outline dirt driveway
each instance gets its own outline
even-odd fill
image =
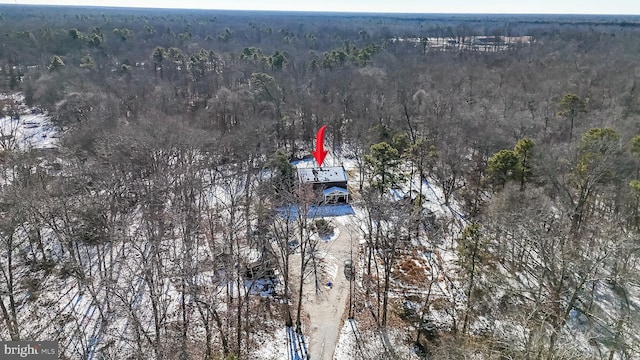
[[[308,274],[304,287],[304,309],[310,318],[309,347],[310,360],[332,360],[340,331],[343,325],[342,321],[343,315],[348,310],[349,290],[349,283],[344,274],[344,261],[350,258],[351,243],[353,240],[353,251],[354,263],[357,256],[358,242],[358,237],[351,226],[343,225],[341,221],[335,220],[330,222],[340,231],[338,237],[330,241],[320,243],[318,254],[322,259],[323,273],[323,281],[317,293],[313,273]],[[327,282],[331,282],[331,287],[327,286]]]

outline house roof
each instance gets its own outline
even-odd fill
[[[323,195],[329,195],[333,193],[346,194],[348,194],[348,190],[345,189],[340,187],[334,186],[323,190]]]
[[[305,168],[298,168],[298,177],[301,183],[321,183],[342,182],[346,182],[347,180],[346,172],[342,166],[337,167],[325,167],[317,168],[319,167]]]

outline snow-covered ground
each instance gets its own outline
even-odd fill
[[[173,278],[183,270],[185,245],[180,239],[180,232],[168,234],[160,244],[161,269],[149,268],[151,255],[140,212],[122,221],[129,226],[124,232],[125,241],[104,246],[99,254],[95,247],[80,245],[77,249],[82,255],[84,276],[68,276],[78,269],[76,263],[55,264],[48,272],[29,273],[26,266],[18,274],[20,278],[30,276],[42,280],[43,287],[37,295],[22,291],[19,300],[19,319],[21,324],[30,324],[25,330],[26,335],[60,339],[63,350],[68,356],[91,359],[99,358],[100,348],[108,345],[114,354],[135,356],[138,332],[152,338],[154,315],[150,307],[152,290],[159,299],[163,321],[178,323],[183,299],[192,308],[197,300],[181,294],[179,282]],[[336,349],[322,349],[322,354],[333,353],[333,359],[370,359],[388,353],[402,359],[417,359],[409,338],[410,329],[390,326],[386,334],[371,330],[361,330],[358,320],[346,320],[341,328],[339,324],[344,317],[344,277],[341,270],[353,247],[356,254],[365,242],[363,235],[366,213],[356,197],[350,211],[325,218],[337,228],[331,237],[322,239],[318,261],[322,262],[322,277],[324,284],[331,282],[335,287],[323,286],[318,297],[309,297],[306,309],[311,315],[311,328],[299,335],[277,323],[262,324],[277,330],[254,334],[252,341],[259,345],[247,355],[256,360],[293,359],[307,353],[307,342],[321,341],[322,346],[333,341],[334,333],[323,328],[323,321],[329,319],[339,330]],[[433,215],[443,227],[413,239],[410,247],[402,250],[402,257],[421,270],[432,285],[429,292],[425,282],[414,284],[402,280],[402,267],[395,267],[390,297],[394,301],[402,302],[406,294],[424,296],[428,290],[433,302],[427,306],[425,319],[437,329],[448,330],[465,301],[461,283],[455,276],[458,268],[456,242],[467,221],[455,197],[445,204],[442,190],[430,179],[420,179],[417,175],[389,193],[389,199],[401,200],[422,191],[424,212]],[[30,114],[18,98],[10,98],[21,112],[18,119],[8,116],[0,118],[0,147],[9,150],[47,149],[58,146],[57,135],[45,114]],[[222,313],[227,311],[224,291],[235,297],[245,290],[257,296],[271,296],[270,285],[260,281],[246,281],[244,290],[233,282],[224,283],[224,272],[212,265],[196,273],[193,283],[207,291],[208,301],[217,302],[216,310]],[[216,215],[228,220],[242,209],[235,203],[247,189],[242,178],[220,173],[221,180],[211,178],[206,182],[218,184],[211,187],[204,198],[206,206],[217,209]],[[600,284],[595,289],[604,322],[611,323],[619,314],[615,308],[621,305],[611,287]],[[479,319],[470,325],[471,331],[493,328],[515,342],[524,340],[527,331],[524,327]],[[362,176],[356,160],[328,155],[324,166],[343,165],[349,174],[349,186],[354,189]],[[195,263],[215,264],[219,255],[204,241],[197,243],[189,260]],[[579,312],[574,311],[567,325],[568,332],[581,333],[588,326]],[[640,289],[632,286],[628,297],[629,305],[637,314],[640,307]],[[191,325],[194,337],[203,338],[203,323],[194,316]],[[255,262],[260,257],[250,248],[241,248],[242,257]],[[362,289],[363,262],[355,262],[360,275],[356,280],[357,288]],[[316,162],[311,158],[294,163],[299,167],[314,167]],[[578,336],[576,346],[587,346],[589,338]],[[422,304],[405,301],[406,306],[419,310]],[[54,235],[52,229],[41,230],[45,238]],[[27,230],[16,234],[16,239],[26,237]],[[0,328],[0,337],[7,337],[9,331]],[[45,250],[57,255],[60,250],[52,247]],[[213,342],[220,341],[214,331]],[[320,352],[317,342],[313,351]],[[535,281],[529,277],[520,281]],[[639,343],[637,335],[633,342]]]
[[[273,360],[292,359],[291,355],[296,347],[297,346],[290,341],[291,333],[291,328],[279,326],[274,333],[268,333],[262,332],[256,335],[255,340],[260,346],[250,354],[249,358],[253,359],[268,360]]]
[[[0,117],[0,150],[12,151],[17,150],[44,149],[55,148],[58,144],[58,139],[60,135],[54,128],[48,115],[37,110],[28,108],[24,103],[24,97],[18,93],[13,95],[0,95],[0,104],[3,108],[0,114],[5,115]]]
[[[459,294],[452,294],[452,279],[446,277],[457,257],[453,253],[455,239],[459,234],[466,222],[455,199],[451,200],[449,205],[444,204],[443,191],[427,180],[421,182],[417,176],[403,183],[400,188],[391,190],[388,197],[392,201],[412,197],[421,189],[423,196],[425,213],[433,214],[438,219],[449,219],[451,231],[443,235],[444,239],[436,241],[424,238],[412,244],[418,248],[430,250],[417,254],[430,271],[434,281],[431,292],[431,298],[455,299]],[[378,330],[359,331],[357,320],[345,320],[333,355],[333,359],[368,359],[388,355],[391,350],[397,358],[414,359],[418,358],[408,337],[407,328],[396,328],[389,326],[386,340]],[[353,215],[331,217],[330,221],[340,226],[357,249],[366,243],[363,236],[366,231],[367,215],[359,198],[355,197],[352,204]],[[333,157],[331,152],[324,164],[328,166],[343,165],[347,171],[349,187],[356,188],[361,175],[356,161],[352,159]],[[342,267],[342,260],[330,255],[322,256],[325,276],[327,280],[341,279],[342,275],[339,271]],[[390,299],[400,299],[407,293],[424,295],[427,291],[425,286],[410,286],[394,280],[390,295]],[[452,320],[445,310],[433,308],[425,318],[440,329],[449,329]],[[317,165],[312,158],[293,163],[298,167],[312,167]],[[363,274],[363,261],[355,262],[358,274]],[[362,290],[362,282],[359,275],[356,279],[356,291]]]
[[[362,331],[359,327],[358,321],[347,319],[341,329],[339,339],[333,357],[334,360],[359,360],[381,358],[390,358],[411,360],[415,360],[419,359],[418,355],[414,352],[405,334],[402,330],[396,329],[389,330],[385,335],[378,330],[372,330]]]

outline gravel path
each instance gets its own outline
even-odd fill
[[[350,259],[351,239],[349,229],[340,223],[333,222],[339,232],[339,236],[332,241],[320,243],[318,254],[323,257],[324,275],[322,276],[323,282],[320,288],[316,294],[314,277],[312,273],[306,278],[304,291],[305,295],[304,304],[304,310],[309,314],[311,326],[309,337],[309,350],[310,360],[332,360],[340,331],[343,325],[342,320],[343,314],[347,311],[349,296],[349,282],[344,275],[344,260]],[[357,249],[357,239],[354,235],[354,249]],[[327,285],[327,281],[332,283],[331,289]],[[354,251],[354,260],[358,252]]]

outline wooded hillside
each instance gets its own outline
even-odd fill
[[[55,148],[32,149],[18,141],[19,125],[3,125],[0,139],[0,340],[57,337],[65,359],[96,358],[213,359],[252,358],[258,337],[280,325],[301,328],[305,320],[301,278],[315,263],[317,223],[300,214],[292,221],[277,211],[283,205],[308,208],[310,195],[296,186],[291,160],[311,154],[317,129],[327,124],[326,141],[334,157],[355,163],[349,183],[361,221],[357,295],[370,300],[369,309],[379,329],[404,321],[409,339],[430,359],[465,358],[475,353],[486,359],[633,359],[640,353],[638,264],[640,217],[640,21],[639,17],[475,15],[394,15],[279,13],[93,8],[24,7],[0,5],[0,64],[1,118],[18,121],[29,114],[44,113],[60,138]],[[439,270],[409,279],[411,255],[442,248]],[[426,181],[443,194],[439,206],[460,212],[453,216],[426,213],[422,186]],[[253,278],[278,279],[274,296],[257,297]],[[252,249],[261,249],[259,276],[244,270]],[[388,195],[418,179],[402,201]],[[74,309],[79,295],[92,304],[86,314]],[[300,259],[289,264],[291,240],[297,240]],[[430,296],[437,281],[447,285],[440,296]],[[418,291],[411,295],[401,289],[410,282]]]

